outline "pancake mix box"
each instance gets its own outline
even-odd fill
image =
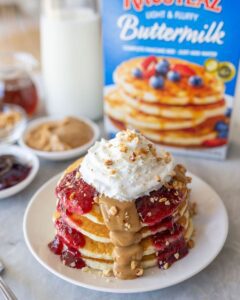
[[[238,27],[238,13],[240,9],[240,1],[212,0],[102,0],[103,34],[105,73],[104,103],[105,109],[105,126],[108,137],[113,137],[117,131],[126,128],[135,128],[140,131],[148,138],[159,145],[163,145],[173,152],[177,153],[210,158],[222,159],[226,156],[230,124],[239,58],[240,38]]]

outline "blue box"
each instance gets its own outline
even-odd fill
[[[104,101],[105,105],[105,127],[109,137],[114,136],[118,130],[128,127],[137,129],[154,142],[167,148],[170,152],[202,157],[221,159],[226,157],[230,122],[239,61],[240,37],[238,26],[238,20],[240,8],[240,1],[211,0],[102,0],[103,36],[105,75]]]

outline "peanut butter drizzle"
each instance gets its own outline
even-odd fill
[[[113,257],[114,261],[113,270],[114,275],[118,278],[123,279],[133,279],[143,274],[143,269],[141,265],[142,255],[143,257],[143,251],[142,247],[139,243],[141,239],[141,235],[139,232],[141,226],[139,218],[134,201],[124,202],[117,201],[111,198],[104,196],[99,196],[99,202],[104,221],[106,225],[110,232],[110,241],[114,244]]]

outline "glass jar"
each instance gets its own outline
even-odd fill
[[[0,53],[0,103],[5,104],[13,104],[21,106],[26,112],[30,117],[36,112],[38,104],[38,96],[36,87],[32,78],[32,74],[31,73],[37,65],[37,61],[33,57],[33,56],[27,53],[13,52],[8,52],[4,53]]]
[[[50,115],[65,116],[69,115],[84,116],[94,119],[99,119],[102,115],[102,108],[103,104],[102,97],[103,92],[102,73],[102,55],[101,32],[100,16],[98,8],[98,0],[44,0],[41,21],[41,45],[42,67],[43,78],[46,96],[46,105],[47,111]]]

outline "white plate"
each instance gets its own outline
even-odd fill
[[[223,203],[214,190],[207,184],[195,175],[189,174],[193,178],[191,198],[198,204],[198,214],[194,219],[194,223],[196,230],[195,246],[186,257],[175,263],[172,267],[165,271],[162,271],[156,267],[147,270],[143,277],[133,280],[122,281],[117,279],[113,279],[109,282],[104,278],[92,273],[88,273],[65,266],[61,263],[59,257],[50,252],[47,245],[54,238],[54,228],[52,222],[52,215],[55,209],[56,201],[54,194],[54,190],[60,175],[58,175],[49,181],[34,195],[25,212],[23,228],[25,240],[30,251],[33,255],[44,267],[57,276],[73,284],[100,291],[119,293],[130,293],[151,291],[171,286],[187,279],[199,272],[212,262],[224,245],[228,230],[228,217]]]
[[[39,161],[37,157],[34,154],[27,150],[21,148],[17,146],[0,146],[0,155],[3,155],[8,154],[16,156],[19,160],[19,161],[30,165],[32,168],[29,174],[24,180],[12,187],[0,191],[0,199],[6,198],[11,196],[19,192],[29,185],[35,177],[38,171],[39,167]]]
[[[92,128],[93,132],[93,136],[91,140],[86,144],[80,147],[69,150],[56,152],[50,152],[37,150],[30,147],[25,143],[25,138],[27,133],[34,128],[46,122],[53,121],[61,120],[63,118],[53,117],[43,117],[32,121],[29,123],[22,136],[19,140],[19,144],[23,147],[33,152],[38,156],[46,160],[59,161],[69,160],[80,156],[86,152],[90,146],[92,146],[95,141],[99,138],[100,132],[99,128],[95,123],[88,119],[83,117],[77,119],[84,122],[90,126]]]

